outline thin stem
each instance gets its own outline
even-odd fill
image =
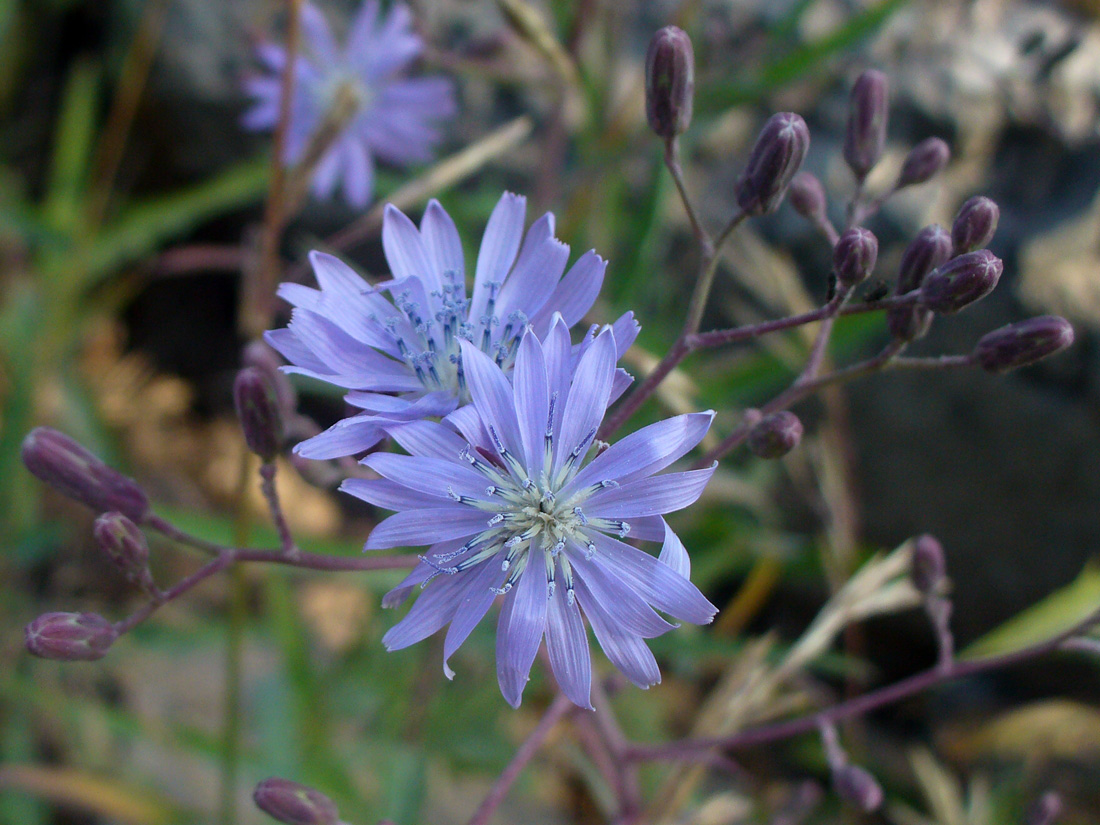
[[[598,680],[593,680],[592,695],[596,724],[618,765],[618,781],[616,789],[620,805],[620,819],[629,821],[636,816],[641,807],[641,793],[637,768],[623,760],[627,740],[615,716],[603,684]]]
[[[1067,641],[1084,633],[1100,623],[1099,609],[1071,628],[1050,639],[1013,652],[974,660],[956,661],[946,668],[936,666],[903,680],[815,713],[782,722],[764,725],[725,737],[688,740],[652,746],[635,744],[629,745],[624,756],[635,761],[682,760],[701,751],[718,749],[728,751],[784,740],[819,729],[823,726],[859,716],[902,700],[947,682],[1024,663],[1059,649]]]
[[[222,571],[232,564],[234,560],[232,553],[224,553],[217,558],[211,561],[167,590],[161,592],[158,596],[126,618],[114,625],[116,632],[121,635],[129,631],[148,618],[162,605],[175,599],[193,588],[206,579]]]
[[[260,472],[262,493],[266,501],[275,527],[279,536],[282,552],[291,557],[299,556],[300,551],[295,542],[285,517],[275,484],[276,465],[273,461],[261,465]]]
[[[823,364],[836,318],[850,299],[852,292],[850,288],[840,287],[833,299],[825,305],[822,320],[804,368],[796,383],[804,383],[814,379]]]
[[[469,821],[468,825],[488,825],[494,812],[503,800],[525,766],[530,762],[559,720],[574,708],[573,704],[563,693],[559,693],[542,718],[518,749],[511,761],[498,778],[483,801]]]
[[[693,236],[705,254],[708,249],[713,254],[713,244],[706,230],[699,220],[686,188],[679,156],[679,141],[677,136],[672,136],[665,141],[664,161],[674,182],[692,229]]]
[[[708,242],[701,248],[700,271],[689,305],[687,316],[681,337],[687,337],[697,332],[701,324],[709,294],[716,274],[718,263],[718,252],[737,226],[748,217],[746,212],[739,210],[730,220],[712,243]]]
[[[886,368],[905,346],[904,342],[893,341],[878,354],[869,359],[808,380],[798,379],[785,391],[755,411],[756,415],[746,414],[739,426],[694,465],[696,469],[707,467],[740,445],[748,436],[753,426],[763,417],[787,408],[827,386],[852,380]]]

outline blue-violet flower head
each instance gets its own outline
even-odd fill
[[[591,307],[602,285],[606,262],[593,251],[586,253],[565,273],[570,248],[554,237],[554,215],[547,213],[524,234],[525,198],[506,192],[490,216],[478,255],[472,294],[467,294],[462,246],[455,224],[436,200],[429,203],[419,228],[396,207],[386,206],[381,239],[394,279],[374,288],[334,256],[314,251],[310,257],[320,290],[285,282],[278,294],[295,307],[288,327],[268,332],[265,339],[292,363],[287,369],[351,390],[345,399],[363,412],[340,421],[324,433],[300,443],[295,450],[305,458],[326,459],[362,453],[384,438],[387,424],[446,415],[471,401],[459,342],[467,341],[510,375],[524,330],[529,327],[542,337],[549,330],[554,313],[559,313],[568,327],[578,322]],[[638,326],[629,312],[613,324],[619,357],[637,337]],[[630,376],[618,369],[610,400],[614,400],[630,385]],[[593,343],[595,328],[573,350],[573,361]]]
[[[374,505],[397,511],[374,528],[365,549],[431,545],[409,576],[383,599],[384,606],[397,606],[417,587],[424,589],[410,611],[382,639],[389,651],[408,647],[449,625],[444,642],[444,672],[451,677],[448,661],[500,595],[503,599],[496,637],[497,679],[506,701],[518,707],[532,663],[544,637],[553,672],[562,690],[579,706],[590,707],[591,661],[582,611],[609,659],[636,685],[645,688],[660,681],[660,671],[645,641],[675,627],[655,611],[695,624],[709,623],[717,610],[689,580],[690,564],[684,547],[662,516],[697,501],[714,468],[655,475],[692,449],[709,429],[713,412],[682,415],[647,426],[601,451],[593,443],[615,381],[617,352],[613,329],[604,328],[573,366],[567,322],[557,315],[544,337],[528,331],[519,343],[512,382],[490,356],[469,340],[460,343],[472,403],[440,422],[422,421],[391,426],[391,435],[410,455],[375,452],[362,461],[382,478],[346,480],[342,489]],[[623,542],[626,537],[663,542],[659,558]]]
[[[412,17],[407,5],[395,3],[384,13],[376,0],[366,0],[351,22],[344,46],[339,46],[323,14],[313,4],[304,4],[301,14],[302,50],[298,55],[283,160],[290,166],[302,160],[310,143],[339,101],[351,100],[355,109],[343,130],[319,160],[313,175],[313,194],[328,199],[340,185],[349,204],[360,209],[369,203],[373,191],[375,159],[401,167],[431,160],[433,149],[442,136],[437,123],[456,114],[453,83],[445,77],[404,77],[403,72],[420,54],[424,45],[412,27]],[[258,131],[272,131],[278,122],[283,68],[286,62],[286,48],[266,41],[255,50],[264,72],[246,79],[245,90],[256,102],[241,120],[245,128]]]

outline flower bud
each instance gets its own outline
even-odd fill
[[[925,534],[916,538],[913,543],[911,559],[911,578],[915,587],[922,593],[927,594],[934,592],[945,577],[946,569],[945,555],[941,543],[931,535]]]
[[[281,445],[283,434],[282,423],[275,391],[270,380],[258,367],[247,367],[238,373],[234,385],[234,401],[246,443],[249,449],[267,462],[273,461]]]
[[[23,462],[30,472],[67,496],[83,503],[96,511],[119,511],[138,523],[148,514],[149,503],[145,494],[135,481],[111,468],[70,437],[52,428],[40,427],[31,431],[24,439],[21,450]]]
[[[803,431],[802,424],[796,415],[788,411],[781,411],[765,417],[754,426],[748,435],[748,445],[751,452],[759,458],[770,459],[777,459],[787,454],[800,442]]]
[[[988,333],[980,339],[973,352],[982,368],[991,372],[1004,372],[1037,362],[1070,346],[1074,340],[1073,327],[1063,318],[1052,315],[1043,315],[1005,326]]]
[[[1052,825],[1061,817],[1063,810],[1063,805],[1060,795],[1053,791],[1047,791],[1029,809],[1026,821],[1027,825]]]
[[[1002,261],[987,250],[979,250],[961,255],[951,260],[928,275],[921,286],[920,303],[934,312],[947,313],[956,312],[986,296],[996,287],[1003,270]]]
[[[843,287],[851,289],[869,277],[877,261],[878,242],[873,233],[863,227],[854,227],[845,231],[839,238],[833,250],[833,265],[838,284]]]
[[[954,253],[958,255],[985,247],[994,235],[999,217],[999,208],[991,199],[981,196],[976,196],[965,202],[956,215],[952,228],[952,239],[954,247]]]
[[[291,416],[297,409],[297,393],[287,376],[280,368],[283,363],[279,356],[272,347],[262,340],[254,340],[245,347],[242,354],[242,366],[247,367],[255,367],[261,370],[270,381],[275,391],[280,412],[285,416]]]
[[[647,51],[645,71],[646,79],[646,112],[650,127],[660,137],[668,139],[684,132],[690,123],[693,105],[694,83],[694,58],[691,40],[685,32],[674,26],[668,26],[659,30],[652,38]]]
[[[26,647],[31,654],[44,658],[65,661],[91,661],[103,658],[118,635],[114,626],[104,618],[95,614],[85,613],[51,612],[38,617],[25,627]]]
[[[750,215],[761,215],[776,211],[793,178],[801,166],[809,146],[810,136],[805,122],[799,115],[791,113],[780,113],[774,115],[766,122],[757,139],[745,168],[738,180],[735,189],[739,207]]]
[[[905,250],[900,263],[895,291],[895,295],[902,295],[919,288],[929,273],[949,260],[952,252],[952,242],[950,236],[944,228],[934,224],[922,229]],[[923,306],[914,304],[888,310],[886,317],[887,326],[892,336],[903,341],[913,341],[923,337],[927,332],[933,319],[933,313]]]
[[[818,178],[809,172],[802,172],[795,176],[790,185],[789,198],[791,205],[799,215],[809,220],[814,220],[825,217],[826,212],[826,197],[824,189]]]
[[[875,811],[881,804],[883,800],[883,792],[879,784],[869,772],[859,766],[851,765],[845,765],[834,770],[832,777],[834,789],[841,798],[867,813]]]
[[[946,165],[950,158],[950,150],[948,146],[941,138],[931,137],[922,141],[912,148],[904,162],[896,185],[897,189],[926,182],[940,172]]]
[[[149,554],[148,544],[144,535],[134,522],[118,511],[101,514],[96,520],[93,529],[93,534],[98,544],[127,579],[151,591],[155,589],[148,566]]]
[[[888,85],[886,75],[873,69],[861,73],[852,90],[849,103],[849,116],[843,154],[848,165],[861,181],[879,160],[884,150],[887,126],[888,106]]]
[[[271,778],[259,783],[253,791],[253,800],[258,808],[276,820],[287,825],[336,825],[339,818],[337,807],[327,796],[310,787],[284,779]]]

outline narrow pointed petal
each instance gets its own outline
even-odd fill
[[[546,626],[547,602],[547,583],[546,566],[541,560],[528,564],[512,592],[506,598],[498,622],[496,648],[498,683],[505,699],[513,708],[518,707]]]
[[[373,505],[397,512],[413,508],[438,508],[441,503],[440,497],[411,489],[388,479],[369,479],[353,478],[344,480],[340,485],[340,490]]]
[[[645,689],[662,681],[656,660],[642,638],[626,631],[617,624],[615,619],[597,598],[592,593],[583,580],[577,580],[577,596],[601,647],[612,663],[637,687]]]
[[[407,615],[383,636],[382,642],[388,651],[399,650],[421,641],[439,630],[452,619],[471,571],[464,574],[446,575],[438,577],[422,592]]]
[[[432,421],[421,420],[407,423],[392,424],[387,427],[387,432],[401,447],[411,454],[452,460],[458,457],[467,443],[464,439],[443,425]]]
[[[515,260],[523,234],[526,205],[526,198],[506,192],[493,210],[484,233],[476,266],[474,290],[471,300],[470,318],[476,322],[485,311],[489,294],[489,285],[493,283],[503,283]]]
[[[470,577],[445,638],[443,671],[449,680],[455,675],[448,664],[450,657],[454,654],[485,615],[496,597],[495,590],[500,588],[507,574],[503,571],[498,557],[493,557],[477,566]]]
[[[373,192],[374,178],[374,162],[366,145],[360,141],[347,141],[345,155],[346,166],[344,180],[344,192],[348,204],[358,209],[364,209],[369,203]]]
[[[607,262],[593,251],[588,251],[570,269],[562,279],[542,308],[531,321],[532,325],[541,337],[545,328],[550,324],[553,312],[559,312],[569,327],[580,321],[593,305],[602,285]]]
[[[668,463],[688,452],[702,440],[714,418],[713,411],[681,415],[660,421],[642,428],[613,444],[582,469],[570,485],[562,491],[564,495],[593,483],[605,480],[621,481],[626,477],[636,477],[642,472],[652,467],[654,473],[668,464],[661,464],[667,459]]]
[[[435,496],[441,501],[447,501],[449,488],[457,495],[482,499],[485,493],[486,481],[481,474],[455,461],[421,456],[406,456],[392,453],[376,452],[363,459],[362,464],[374,470],[384,477],[413,490]]]
[[[558,443],[561,430],[561,424],[572,375],[570,367],[571,359],[571,345],[568,328],[560,316],[556,316],[543,340],[543,345],[549,391],[552,397],[556,394],[554,429],[554,442]]]
[[[634,312],[626,312],[611,325],[615,337],[617,356],[617,360],[621,359],[628,349],[632,346],[640,331],[640,326],[634,316]]]
[[[298,443],[294,448],[294,452],[302,457],[317,460],[325,460],[355,455],[371,448],[385,437],[386,432],[376,416],[353,416],[339,421],[328,429],[317,435]]]
[[[432,199],[428,204],[421,223],[421,237],[439,275],[444,276],[449,272],[453,274],[453,283],[461,289],[462,295],[465,295],[465,276],[463,251],[460,237],[454,222],[437,200]],[[448,282],[444,277],[444,285]]]
[[[571,549],[569,559],[577,578],[583,579],[593,597],[597,599],[618,626],[625,632],[647,638],[651,638],[662,635],[678,626],[669,623],[656,614],[643,597],[618,576],[616,572],[607,568],[606,563],[598,554],[587,560],[581,549],[575,545]]]
[[[598,551],[640,595],[656,608],[680,620],[695,624],[709,624],[718,609],[706,599],[694,584],[654,557],[636,548],[602,534],[589,533]]]
[[[665,538],[658,559],[686,579],[690,578],[690,559],[682,542],[673,530],[665,522]]]
[[[428,508],[398,512],[378,524],[371,533],[365,545],[366,551],[402,546],[416,546],[472,536],[486,528],[487,518],[484,512],[457,505],[450,507]]]
[[[461,359],[473,403],[486,426],[494,429],[507,449],[518,457],[523,454],[515,408],[512,387],[501,370],[493,361],[470,342],[461,339]]]
[[[554,471],[557,472],[573,450],[584,442],[588,442],[604,416],[615,369],[615,343],[611,330],[607,327],[596,339],[582,357],[576,369],[563,414],[560,440],[555,454]]]
[[[394,277],[399,280],[409,278],[421,279],[429,293],[442,288],[439,273],[432,264],[417,228],[407,216],[391,204],[387,204],[384,212],[382,238],[384,251]]]
[[[546,643],[552,669],[559,686],[569,699],[581,707],[591,709],[591,664],[588,641],[583,622],[577,604],[567,604],[565,589],[559,587],[549,600],[547,610]]]
[[[597,492],[588,501],[585,511],[589,518],[596,517],[627,519],[636,516],[646,516],[664,514],[687,507],[698,499],[714,471],[714,466],[705,469],[660,475],[627,483],[620,486]]]
[[[520,311],[529,319],[544,305],[562,277],[569,254],[569,247],[553,237],[554,225],[553,215],[548,213],[531,225],[513,269],[505,281],[498,300],[498,316],[507,320],[513,312]]]
[[[541,344],[533,333],[527,333],[521,341],[517,355],[513,375],[514,397],[519,429],[529,475],[534,475],[542,468],[545,450],[544,440],[548,415],[548,391],[545,360]]]
[[[294,365],[317,372],[324,372],[329,371],[328,366],[309,350],[293,332],[285,328],[265,332],[263,338],[268,344]]]

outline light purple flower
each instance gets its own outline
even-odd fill
[[[401,74],[422,51],[423,43],[413,30],[410,10],[399,2],[382,14],[377,0],[366,0],[352,21],[345,44],[339,47],[322,13],[310,3],[302,6],[302,49],[296,60],[296,71],[284,160],[289,166],[301,160],[311,139],[325,120],[339,94],[359,102],[357,113],[317,164],[312,189],[317,198],[329,198],[340,183],[348,203],[361,209],[370,201],[373,188],[375,158],[401,167],[430,160],[441,135],[436,122],[453,116],[456,110],[452,82],[442,77],[404,78]],[[255,106],[244,115],[242,122],[246,128],[261,131],[272,130],[278,121],[281,79],[287,51],[275,43],[261,43],[256,53],[267,73],[246,79],[245,91],[255,99]]]
[[[462,245],[454,223],[436,200],[429,202],[419,229],[394,206],[386,206],[382,234],[383,245],[394,279],[375,289],[334,256],[313,251],[310,257],[320,289],[283,283],[278,294],[295,307],[288,328],[267,332],[267,341],[293,364],[285,369],[352,390],[345,399],[364,412],[342,420],[321,434],[299,444],[295,450],[306,458],[325,459],[362,453],[385,437],[387,424],[447,415],[471,399],[463,372],[459,341],[471,342],[510,375],[523,331],[529,326],[541,337],[549,330],[552,316],[559,312],[568,328],[579,321],[593,304],[602,284],[606,263],[593,250],[581,256],[563,277],[570,248],[554,237],[554,215],[547,213],[524,234],[525,198],[506,192],[492,213],[482,239],[472,293],[467,296]],[[638,326],[629,312],[613,324],[619,357],[637,337]],[[618,397],[631,381],[621,369],[616,374],[611,401]],[[574,361],[592,342],[595,328],[573,351]]]
[[[675,628],[655,611],[695,624],[709,623],[717,610],[689,580],[690,564],[683,545],[661,516],[696,502],[714,469],[657,474],[693,448],[709,428],[713,412],[683,415],[644,427],[587,460],[613,388],[617,346],[611,328],[602,330],[572,368],[568,325],[557,316],[543,340],[529,331],[519,344],[512,383],[490,357],[466,340],[460,344],[472,404],[449,416],[449,424],[426,421],[391,426],[392,437],[411,454],[374,453],[362,461],[382,478],[347,480],[342,489],[375,505],[397,511],[373,529],[366,550],[430,544],[416,569],[382,601],[385,606],[396,606],[418,587],[425,588],[409,612],[382,640],[390,651],[407,647],[449,625],[444,644],[444,672],[453,677],[448,661],[500,595],[503,602],[497,629],[497,673],[503,696],[518,707],[533,660],[544,637],[557,683],[576,705],[590,707],[591,661],[582,611],[609,659],[636,685],[644,688],[661,681],[656,661],[644,641]],[[664,542],[658,558],[621,541],[627,537]]]

